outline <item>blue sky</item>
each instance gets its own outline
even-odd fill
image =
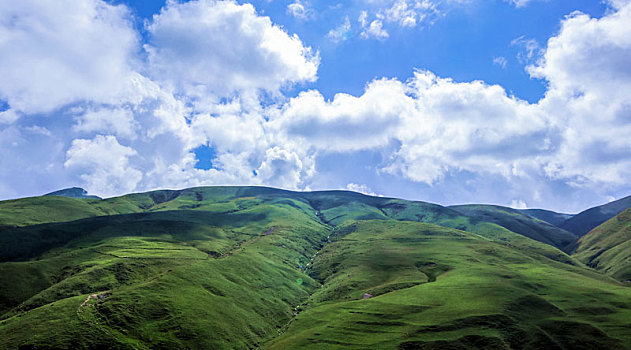
[[[371,0],[334,3],[321,1],[138,1],[67,0],[51,3],[27,0],[18,5],[0,2],[0,32],[8,40],[0,41],[0,74],[6,78],[0,81],[0,199],[36,195],[69,186],[80,186],[97,195],[110,196],[136,191],[204,185],[266,185],[298,190],[341,189],[448,204],[477,202],[573,212],[631,194],[631,140],[631,109],[627,97],[631,92],[631,6],[627,0],[593,1],[522,0]]]
[[[519,7],[503,0],[452,2],[437,2],[441,13],[414,27],[404,27],[394,24],[387,27],[390,37],[386,40],[361,40],[358,19],[363,10],[377,11],[390,3],[375,1],[350,1],[337,4],[327,1],[297,2],[306,5],[311,12],[306,18],[296,17],[286,7],[296,1],[263,1],[239,2],[253,4],[260,14],[270,17],[274,23],[283,26],[288,33],[296,33],[308,45],[319,51],[322,62],[319,68],[317,81],[295,89],[294,93],[305,87],[318,89],[327,98],[332,98],[336,93],[343,92],[355,95],[361,94],[366,83],[374,78],[389,77],[404,80],[410,77],[412,70],[417,68],[430,70],[440,76],[448,76],[457,81],[483,80],[491,84],[499,84],[518,97],[535,103],[545,93],[545,82],[530,78],[524,68],[528,61],[520,61],[519,56],[528,53],[523,41],[532,40],[541,46],[552,36],[559,31],[561,19],[575,11],[580,11],[594,17],[600,17],[609,9],[605,2],[589,0],[565,1],[533,1]],[[116,2],[128,5],[137,17],[142,31],[142,20],[150,20],[164,5],[164,1],[138,1],[128,0]],[[347,39],[336,43],[327,36],[330,31],[344,23],[347,16],[351,24]],[[506,66],[493,60],[498,57],[505,58]]]

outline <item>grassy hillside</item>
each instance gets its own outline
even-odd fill
[[[525,214],[518,210],[505,207],[490,205],[459,205],[449,207],[464,215],[477,220],[495,223],[509,230],[540,242],[554,246],[561,249],[574,242],[576,238],[573,234],[557,227],[549,223]]]
[[[330,228],[320,222],[304,203],[286,199],[281,203],[269,204],[262,198],[240,199],[222,204],[229,206],[241,204],[242,210],[222,212],[180,210],[90,218],[63,224],[48,224],[17,228],[2,232],[2,248],[19,246],[18,254],[14,249],[3,249],[0,255],[0,298],[3,302],[0,328],[1,348],[15,348],[22,346],[44,348],[91,347],[154,348],[194,347],[201,348],[255,348],[278,331],[292,317],[292,309],[316,287],[316,283],[301,270],[328,236]]]
[[[559,213],[552,211],[540,209],[521,209],[517,211],[538,219],[549,223],[555,226],[559,227],[568,220],[575,215],[569,214]]]
[[[580,213],[569,219],[564,223],[560,227],[575,234],[580,237],[606,221],[620,213],[626,209],[631,207],[631,196],[629,196],[603,205],[588,209]]]
[[[622,349],[631,338],[631,329],[626,322],[631,316],[631,290],[591,271],[548,260],[537,260],[508,247],[469,233],[429,224],[391,221],[363,221],[338,228],[332,236],[333,242],[324,248],[315,260],[311,275],[324,285],[297,307],[298,315],[280,337],[268,344],[268,349],[335,349],[339,348],[374,349],[467,349],[471,348],[504,349]]]
[[[575,256],[586,264],[604,272],[620,280],[624,281],[631,280],[631,209],[627,209],[621,213],[594,229],[580,239],[576,245]]]
[[[77,187],[71,187],[73,188],[68,188],[48,193],[43,196],[60,196],[74,198],[85,198],[100,199],[100,197],[92,195],[88,195],[88,193],[85,189]]]
[[[631,329],[626,324],[631,315],[631,288],[585,267],[559,249],[511,231],[507,227],[434,204],[368,196],[347,191],[293,192],[261,187],[202,187],[176,191],[165,190],[134,194],[104,200],[42,197],[0,202],[0,217],[5,219],[0,238],[0,349],[103,348],[137,349],[170,348],[242,349],[247,348],[445,348],[465,345],[469,348],[526,348],[599,349],[622,348],[631,341]]]
[[[56,222],[65,222],[93,216],[104,215],[107,213],[92,204],[100,201],[98,200],[80,199],[57,196],[43,196],[4,201],[0,201],[0,229],[4,226],[22,226],[45,223]]]

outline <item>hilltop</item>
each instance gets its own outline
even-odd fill
[[[0,202],[0,348],[202,348],[225,349],[263,348],[274,349],[366,348],[401,349],[433,348],[554,349],[623,349],[631,343],[631,289],[628,285],[583,264],[582,255],[572,256],[560,249],[573,235],[539,219],[509,208],[481,206],[449,207],[423,202],[371,196],[345,191],[295,192],[263,187],[202,187],[179,190],[162,190],[105,199],[46,196]]]

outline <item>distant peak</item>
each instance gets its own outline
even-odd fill
[[[99,199],[101,198],[96,196],[90,195],[88,195],[88,193],[85,189],[78,187],[70,187],[72,188],[68,188],[59,190],[49,193],[48,193],[43,196],[60,196],[74,198],[94,198]]]

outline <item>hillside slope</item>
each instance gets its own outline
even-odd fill
[[[574,242],[576,238],[573,234],[557,227],[549,223],[524,214],[520,211],[515,209],[505,207],[490,205],[460,205],[448,207],[464,215],[477,220],[495,223],[509,230],[540,242],[554,246],[561,249]]]
[[[602,271],[620,280],[624,281],[631,280],[631,207],[597,227],[582,237],[577,243],[574,256],[578,259],[592,267]]]
[[[478,349],[622,349],[631,335],[623,320],[631,315],[631,310],[626,309],[631,291],[590,271],[545,259],[541,262],[505,246],[465,232],[434,225],[411,222],[372,220],[345,225],[337,229],[331,237],[333,242],[325,246],[314,262],[311,275],[324,285],[297,307],[298,315],[284,332],[267,346],[271,349]],[[586,298],[599,298],[586,305]]]
[[[599,206],[588,209],[580,213],[569,219],[564,223],[560,227],[575,234],[580,237],[606,221],[620,213],[626,209],[631,207],[631,196],[629,196],[624,198]]]
[[[259,187],[201,187],[176,191],[165,190],[134,194],[104,200],[40,197],[0,203],[0,217],[17,224],[0,227],[0,349],[103,348],[136,349],[175,348],[245,349],[249,348],[295,349],[300,348],[487,348],[616,349],[631,344],[631,288],[583,266],[558,249],[513,232],[504,227],[434,204],[368,196],[347,191],[295,192]]]
[[[519,209],[518,211],[525,214],[538,219],[549,223],[555,226],[559,227],[568,220],[574,216],[573,214],[558,213],[553,211],[541,209]]]
[[[73,198],[85,198],[100,199],[100,197],[92,195],[88,195],[88,193],[85,189],[77,187],[71,187],[73,188],[68,188],[48,193],[43,196],[59,196]]]

